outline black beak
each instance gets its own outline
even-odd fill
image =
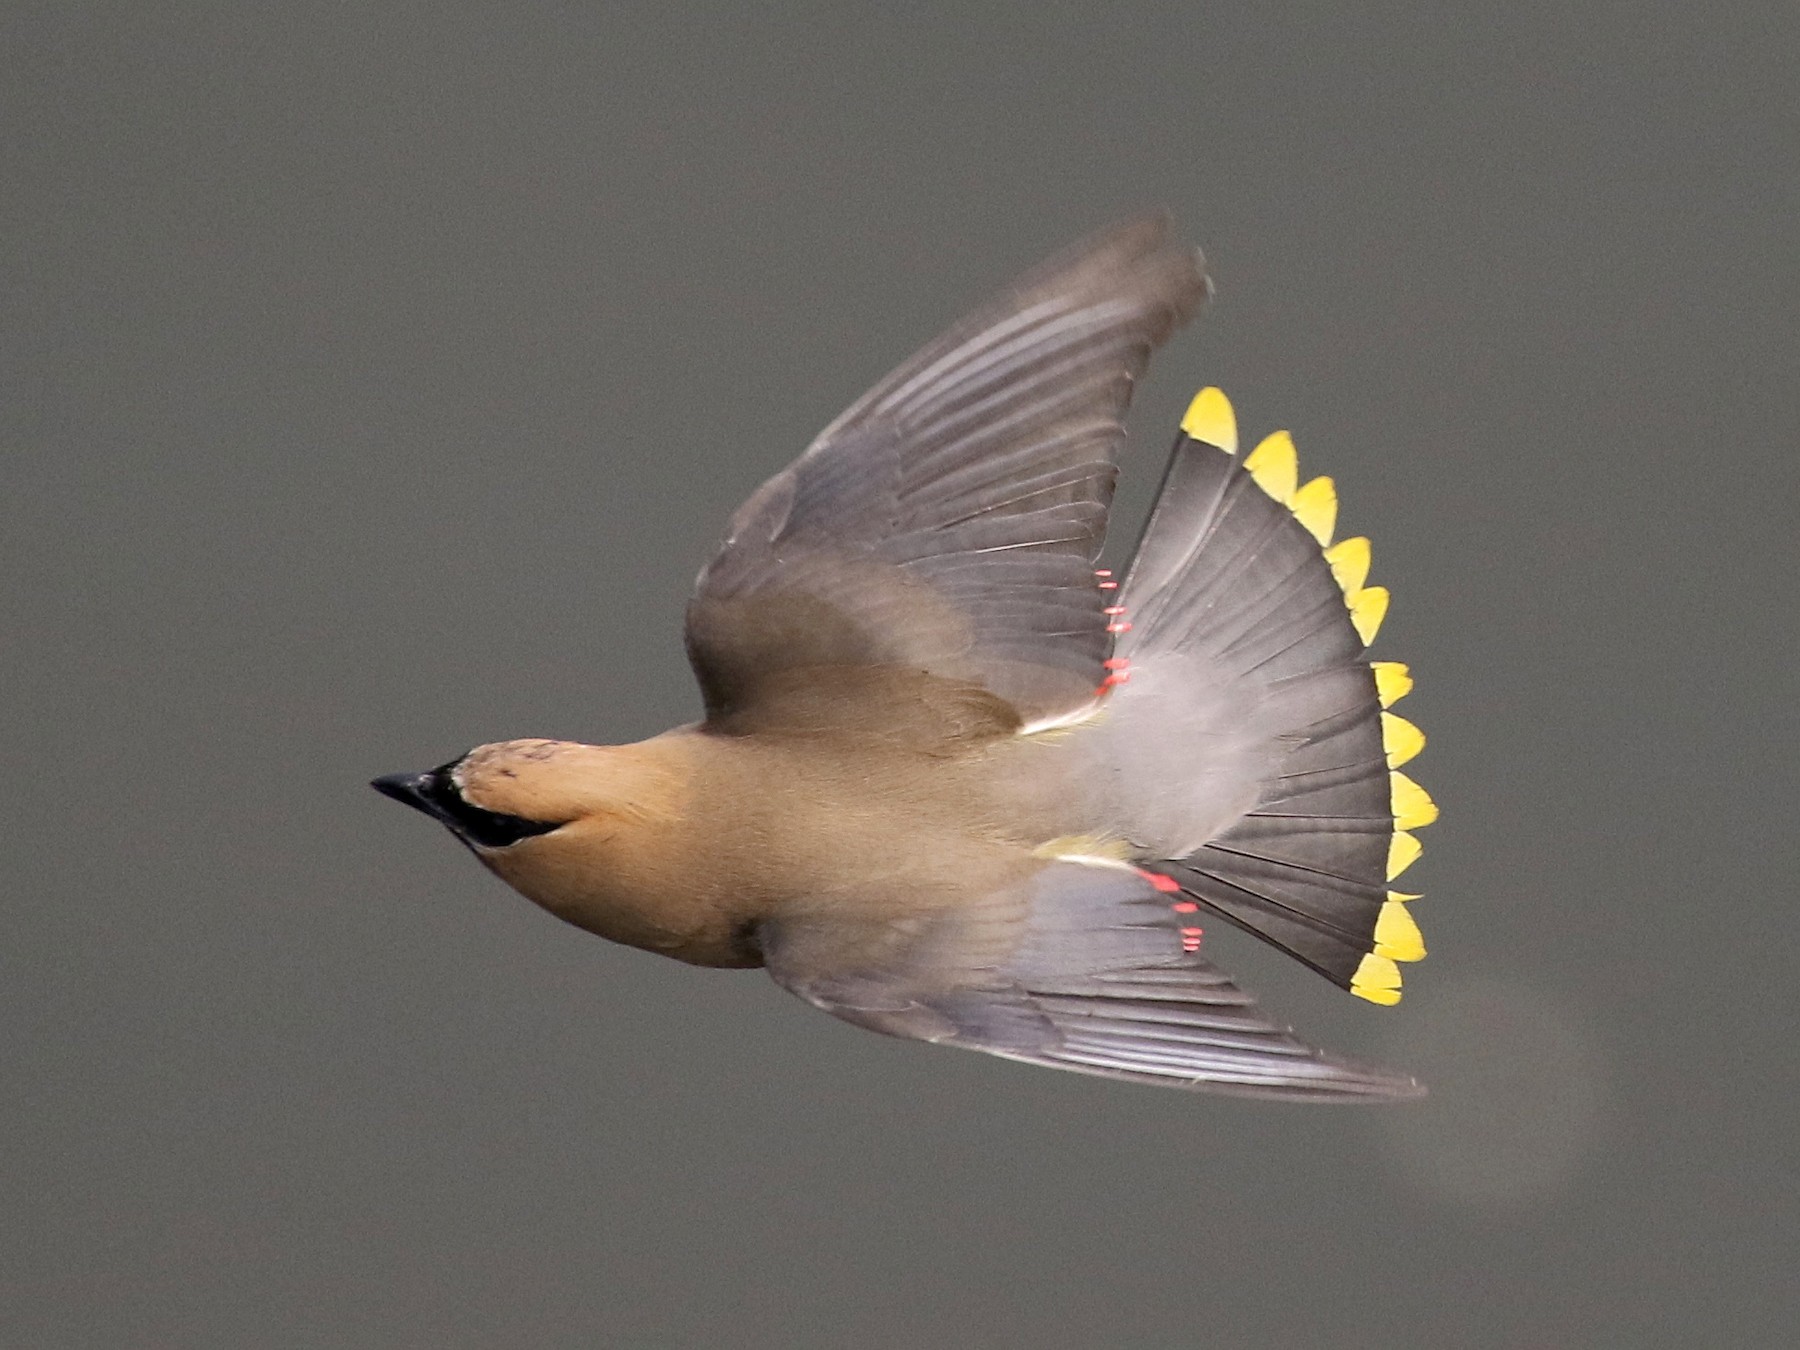
[[[431,798],[430,791],[434,784],[435,771],[418,774],[401,773],[386,775],[372,780],[370,786],[384,795],[421,811],[436,818],[442,818],[442,814]]]
[[[392,774],[373,779],[370,785],[380,793],[424,813],[446,826],[458,839],[472,848],[497,849],[516,843],[522,839],[551,832],[565,821],[535,821],[484,809],[465,800],[454,778],[454,762],[420,774]]]

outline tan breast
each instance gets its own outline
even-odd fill
[[[494,871],[529,898],[571,923],[613,940],[706,966],[760,965],[750,933],[759,920],[794,905],[905,912],[977,897],[1057,829],[1035,809],[1021,809],[1008,781],[1041,783],[1051,760],[1021,766],[1016,750],[945,756],[817,738],[722,737],[685,729],[633,746],[604,749],[584,770],[638,785],[634,799],[621,798],[548,835],[529,839],[486,860]]]

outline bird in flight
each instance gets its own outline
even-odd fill
[[[810,1004],[863,1028],[1065,1069],[1149,1083],[1294,1099],[1377,1100],[1419,1095],[1414,1079],[1314,1050],[1270,1018],[1209,956],[1208,929],[1229,922],[1377,1005],[1400,1000],[1400,963],[1425,955],[1408,896],[1391,888],[1437,808],[1400,768],[1424,737],[1388,707],[1412,686],[1405,666],[1364,656],[1387,608],[1387,590],[1368,585],[1369,541],[1334,538],[1338,500],[1330,478],[1299,482],[1292,438],[1278,430],[1240,457],[1234,410],[1219,389],[1202,389],[1187,409],[1142,541],[1121,576],[1099,566],[1130,395],[1150,356],[1209,296],[1203,261],[1158,215],[1121,224],[1033,270],[894,369],[741,506],[699,577],[686,613],[686,645],[705,702],[703,720],[621,747],[529,738],[483,745],[431,771],[376,778],[373,787],[437,819],[498,877],[553,914],[602,937],[706,967],[759,967]]]

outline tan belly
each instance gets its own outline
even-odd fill
[[[699,965],[733,967],[760,966],[754,932],[759,921],[791,909],[843,909],[865,918],[891,913],[896,917],[975,895],[1015,871],[1034,845],[1064,830],[1055,818],[1057,757],[1035,747],[1002,746],[957,757],[930,756],[879,747],[846,748],[812,739],[722,738],[687,732],[644,743],[669,757],[686,789],[668,809],[583,820],[487,860],[501,878],[556,916],[602,937]]]

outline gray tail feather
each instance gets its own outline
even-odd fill
[[[1185,433],[1176,441],[1159,495],[1121,590],[1124,614],[1115,652],[1130,676],[1115,688],[1107,733],[1117,827],[1197,902],[1346,987],[1385,1003],[1399,996],[1390,958],[1415,959],[1416,932],[1387,890],[1397,826],[1381,688],[1364,654],[1365,635],[1354,615],[1362,578],[1342,578],[1322,542],[1335,520],[1335,492],[1327,483],[1295,491],[1291,441],[1243,458]]]

